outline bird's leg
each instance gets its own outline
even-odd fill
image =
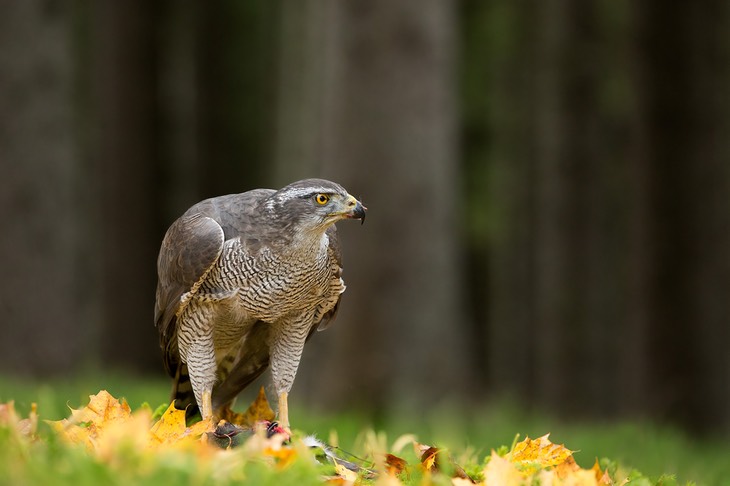
[[[290,432],[290,424],[288,414],[288,392],[280,392],[278,399],[278,416],[279,425],[286,430]]]
[[[216,371],[217,367],[212,334],[209,329],[201,328],[197,336],[185,347],[181,337],[179,347],[181,351],[181,356],[187,365],[190,380],[203,421],[209,421],[212,430],[216,425],[212,407],[212,392],[216,379]]]
[[[211,390],[205,389],[202,393],[201,415],[203,420],[211,419],[213,415],[212,410],[212,394]]]
[[[303,348],[309,329],[309,325],[291,321],[276,323],[276,329],[272,332],[270,345],[271,353],[271,368],[272,378],[279,400],[278,404],[280,425],[290,434],[290,425],[288,409],[288,396],[294,381],[300,360]]]

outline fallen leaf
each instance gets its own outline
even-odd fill
[[[563,479],[571,475],[572,473],[581,469],[575,461],[573,457],[571,456],[561,463],[553,467],[557,474],[559,478]]]
[[[121,459],[120,450],[144,451],[150,443],[149,434],[151,419],[151,410],[143,409],[132,414],[125,420],[112,421],[101,428],[97,428],[97,433],[94,443],[94,450],[98,457],[110,464],[117,464]]]
[[[273,421],[275,417],[275,413],[271,407],[265,393],[263,385],[259,391],[258,395],[250,405],[246,411],[242,413],[237,413],[228,408],[224,408],[220,418],[240,426],[252,428],[259,422],[268,422]]]
[[[469,476],[445,449],[415,442],[413,435],[405,435],[397,439],[389,453],[385,433],[369,432],[366,436],[370,451],[369,455],[375,463],[364,466],[364,460],[314,439],[289,441],[283,434],[271,434],[273,413],[262,387],[257,397],[244,414],[233,414],[230,418],[247,427],[241,428],[231,420],[220,422],[213,433],[210,421],[201,421],[187,427],[184,411],[178,410],[172,405],[160,407],[160,418],[153,423],[153,411],[147,406],[133,413],[125,401],[116,399],[104,390],[90,396],[88,405],[77,410],[71,409],[69,418],[48,423],[67,442],[84,445],[98,459],[120,471],[130,468],[130,458],[145,464],[150,457],[161,452],[165,461],[186,461],[194,459],[202,477],[244,479],[241,463],[253,459],[276,469],[289,467],[294,461],[308,460],[316,447],[319,462],[332,462],[337,476],[319,478],[329,484],[354,485],[364,481],[379,486],[400,486],[404,471],[407,475],[411,468],[422,468],[424,484],[450,484],[454,486],[468,486],[472,484],[509,486],[525,484],[540,484],[544,486],[589,486],[625,484],[601,469],[597,460],[591,469],[580,469],[573,457],[573,451],[550,441],[548,435],[533,440],[528,438],[514,445],[509,453],[505,447],[502,456],[493,451],[481,474]],[[9,427],[15,439],[44,441],[36,436],[38,416],[35,404],[27,418],[18,417],[13,402],[0,405],[0,427]],[[396,455],[410,441],[413,445],[418,460],[411,464]],[[461,456],[460,462],[475,464],[474,453]],[[240,447],[235,452],[228,450],[234,443]],[[221,439],[219,444],[213,444],[211,438]],[[138,451],[139,456],[130,455],[129,451]]]
[[[421,466],[424,471],[432,471],[438,469],[438,465],[437,461],[440,450],[435,447],[419,443],[414,441],[413,444],[416,455],[419,456]]]
[[[536,479],[539,484],[544,485],[578,486],[597,486],[598,483],[592,470],[580,469],[572,472],[564,478],[559,477],[556,470],[541,470],[537,475],[533,476],[533,480]]]
[[[392,454],[385,454],[385,467],[387,473],[393,475],[397,475],[406,470],[407,462],[403,459]]]
[[[97,441],[103,433],[104,429],[116,424],[123,424],[131,418],[131,409],[125,400],[119,401],[105,390],[101,390],[98,394],[89,396],[90,400],[88,405],[81,409],[71,409],[71,418],[58,421],[46,421],[67,443],[83,444],[90,450],[95,450],[97,446]]]
[[[279,447],[277,448],[268,448],[263,451],[264,455],[271,457],[275,459],[275,464],[279,467],[283,468],[290,464],[297,456],[296,450],[292,448]]]
[[[88,423],[92,423],[98,427],[102,427],[116,421],[123,421],[128,419],[131,414],[131,409],[125,400],[120,401],[116,399],[105,390],[101,390],[97,395],[90,395],[90,401],[88,405],[82,409],[78,410],[72,409],[71,422],[77,424]]]
[[[522,484],[524,479],[523,475],[511,461],[498,455],[496,452],[492,451],[489,462],[483,472],[485,484],[489,485],[512,486],[516,486]]]
[[[599,464],[598,458],[596,458],[593,466],[591,470],[594,474],[595,477],[598,484],[612,484],[611,480],[608,474],[608,471],[602,471]]]
[[[173,401],[157,422],[152,427],[150,433],[150,445],[170,444],[179,440],[185,435],[186,428],[185,411],[176,409]]]
[[[528,437],[524,440],[516,444],[512,451],[505,457],[512,463],[518,465],[523,472],[528,475],[533,473],[540,469],[544,469],[550,467],[554,467],[565,464],[565,470],[572,470],[578,467],[571,456],[573,452],[561,445],[555,444],[549,441],[549,433],[539,438],[533,440]]]
[[[352,484],[357,481],[358,477],[357,473],[348,469],[343,465],[334,460],[335,471],[337,475]]]

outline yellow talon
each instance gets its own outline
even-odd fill
[[[279,424],[290,436],[291,434],[290,425],[288,413],[288,392],[282,392],[279,396],[278,408],[279,410],[278,418]]]
[[[202,394],[202,406],[201,415],[203,420],[211,420],[213,415],[212,406],[212,395],[211,391],[205,390]]]

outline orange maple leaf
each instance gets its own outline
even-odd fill
[[[220,418],[237,425],[250,428],[254,428],[257,423],[265,421],[273,421],[275,417],[275,413],[269,404],[263,385],[259,391],[258,395],[243,414],[234,412],[229,408],[224,408]]]
[[[71,418],[58,421],[46,421],[65,441],[78,444],[85,444],[88,449],[95,449],[97,440],[106,428],[114,424],[119,424],[129,420],[131,416],[131,409],[125,400],[120,401],[116,399],[104,389],[95,395],[90,395],[90,403],[82,409],[71,409]]]
[[[186,432],[185,410],[179,410],[174,407],[173,401],[160,418],[152,427],[149,432],[151,444],[171,444],[181,439]]]
[[[560,477],[568,472],[579,469],[572,456],[573,452],[562,445],[552,443],[548,438],[549,434],[543,436],[533,440],[528,437],[524,440],[516,444],[512,451],[505,457],[512,463],[519,466],[521,470],[527,474],[532,474],[538,470],[553,467],[558,471]]]

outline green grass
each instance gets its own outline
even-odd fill
[[[479,463],[491,450],[513,442],[515,435],[535,437],[551,432],[550,439],[575,451],[575,459],[583,468],[590,468],[596,458],[609,458],[627,468],[635,468],[654,480],[663,475],[675,475],[678,484],[693,482],[699,485],[730,485],[730,443],[721,441],[695,440],[675,429],[644,423],[565,422],[546,416],[525,413],[512,404],[503,402],[460,413],[455,406],[431,407],[426,404],[416,413],[394,412],[379,415],[380,420],[372,420],[367,413],[309,414],[296,407],[292,409],[293,424],[306,433],[313,433],[326,442],[330,441],[330,431],[335,430],[341,448],[366,458],[367,430],[379,430],[388,447],[402,434],[415,434],[420,442],[447,448],[460,464]],[[0,485],[6,484],[232,484],[244,477],[252,484],[319,484],[319,474],[311,464],[300,464],[274,474],[265,466],[255,461],[242,465],[228,477],[220,472],[197,470],[193,467],[194,461],[174,461],[151,464],[138,454],[130,453],[121,475],[80,449],[58,444],[46,430],[47,444],[33,444],[19,449],[4,430],[0,436]],[[126,398],[133,410],[146,402],[154,407],[168,400],[169,384],[163,380],[116,374],[106,374],[42,383],[0,377],[0,403],[15,400],[17,410],[26,415],[32,402],[37,402],[40,419],[57,420],[68,416],[68,406],[79,408],[87,404],[88,395],[106,388],[113,396]],[[12,483],[3,478],[13,478]]]

